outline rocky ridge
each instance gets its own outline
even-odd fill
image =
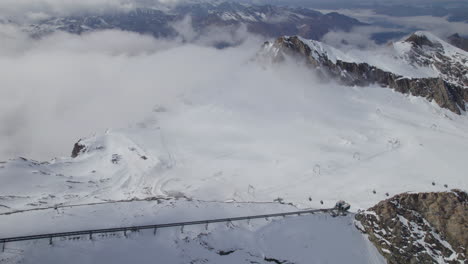
[[[275,62],[283,61],[288,57],[297,57],[304,60],[308,66],[314,69],[325,80],[332,79],[349,86],[367,86],[373,84],[391,88],[399,92],[424,97],[429,100],[433,100],[440,106],[458,114],[466,110],[466,102],[468,102],[468,57],[467,53],[440,40],[428,33],[418,32],[401,42],[395,44],[394,59],[409,65],[418,71],[431,73],[429,77],[412,77],[382,69],[379,65],[372,65],[363,58],[354,58],[334,48],[317,41],[307,40],[297,36],[289,37],[280,37],[274,43],[266,42],[261,53],[266,54]]]
[[[468,196],[466,192],[458,190],[452,190],[451,192],[429,193],[404,193],[381,202],[369,209],[356,215],[356,226],[363,232],[367,234],[370,240],[390,264],[419,263],[465,263],[468,252]]]

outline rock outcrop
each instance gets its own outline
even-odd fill
[[[458,114],[466,110],[466,102],[468,102],[468,57],[465,58],[463,54],[456,54],[456,60],[452,59],[446,55],[442,44],[431,40],[423,34],[414,34],[404,41],[412,46],[406,54],[404,59],[418,67],[424,67],[431,68],[438,73],[438,77],[422,78],[412,78],[384,70],[364,62],[347,61],[340,58],[335,58],[334,52],[340,52],[317,41],[308,41],[296,36],[279,38],[273,43],[265,43],[264,48],[273,58],[273,62],[279,62],[290,56],[302,59],[324,79],[332,79],[349,86],[367,86],[373,84],[391,88],[399,92],[426,98],[430,101],[434,100],[439,106]]]
[[[86,150],[86,146],[83,144],[81,144],[81,140],[79,140],[79,141],[75,143],[72,152],[71,157],[74,158],[78,157],[78,156]]]
[[[466,192],[458,190],[452,190],[451,192],[429,193],[404,193],[384,201],[369,209],[356,215],[356,226],[362,231],[367,234],[369,238],[387,260],[389,264],[422,263],[465,263],[468,255],[468,196]]]

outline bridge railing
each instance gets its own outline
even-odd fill
[[[181,227],[193,225],[207,225],[212,223],[229,222],[262,218],[283,217],[293,215],[297,215],[312,214],[320,212],[331,212],[335,210],[333,209],[323,209],[307,210],[288,212],[268,214],[233,217],[213,219],[180,222],[161,224],[147,225],[131,226],[111,228],[101,229],[94,229],[77,231],[53,233],[14,237],[0,238],[0,243],[2,243],[2,250],[4,250],[5,244],[9,242],[13,242],[44,239],[49,239],[51,244],[53,238],[62,237],[79,236],[88,235],[91,240],[94,234],[100,234],[122,232],[126,233],[128,231],[135,231],[153,229],[156,234],[156,229],[174,227]]]

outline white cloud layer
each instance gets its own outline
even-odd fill
[[[373,33],[386,32],[390,32],[393,30],[385,28],[376,26],[360,26],[358,27],[354,27],[351,31],[347,32],[341,31],[331,31],[324,35],[321,40],[322,41],[334,47],[345,50],[351,48],[349,47],[360,49],[373,49],[381,47],[371,39]]]
[[[139,120],[156,105],[161,104],[170,105],[188,90],[207,85],[218,85],[223,82],[232,81],[229,72],[244,71],[244,64],[253,56],[260,46],[261,40],[247,34],[242,28],[231,34],[211,34],[224,30],[214,28],[207,33],[206,37],[200,36],[195,39],[189,39],[196,44],[185,44],[184,39],[159,39],[134,33],[111,30],[84,34],[79,36],[66,33],[56,33],[39,40],[31,39],[13,26],[0,26],[0,70],[3,76],[0,81],[0,160],[20,155],[38,159],[47,159],[56,156],[68,156],[74,142],[81,137],[113,127],[124,127]],[[238,39],[247,39],[241,47],[219,50],[206,46],[218,41],[232,42]]]
[[[200,36],[191,28],[190,17],[172,25],[181,36],[176,39],[159,39],[134,33],[113,30],[74,35],[61,32],[50,35],[39,40],[32,39],[15,26],[0,24],[0,70],[2,74],[0,81],[0,160],[20,155],[40,159],[47,159],[56,156],[68,155],[74,142],[81,137],[113,127],[122,127],[138,120],[158,104],[170,105],[188,91],[207,86],[215,87],[228,82],[232,87],[241,86],[252,87],[266,82],[254,76],[266,76],[258,73],[260,69],[247,64],[259,49],[263,40],[248,34],[245,27],[235,28],[207,27]],[[33,0],[21,1],[5,0],[0,3],[0,14],[20,12],[26,10],[38,18],[45,12],[60,13],[83,11],[91,7],[97,9],[132,9],[138,4],[158,3],[156,1],[96,0],[75,1],[69,0]],[[352,33],[328,33],[325,38],[327,42],[339,47],[343,36],[353,45],[371,47],[368,37],[374,32],[380,31],[379,27],[356,28]],[[245,43],[238,47],[220,50],[208,47],[219,42]],[[445,25],[441,17],[427,20],[424,25],[440,30]],[[418,23],[418,18],[399,18],[401,25],[413,26]],[[455,27],[459,24],[447,22],[455,32],[468,33]],[[302,79],[304,75],[292,72],[291,79]],[[281,83],[274,74],[268,83]],[[377,16],[367,13],[358,14],[358,18]]]
[[[338,12],[344,15],[355,18],[363,22],[380,25],[384,25],[397,26],[401,27],[400,30],[412,31],[419,30],[424,30],[429,31],[441,37],[446,37],[457,32],[463,35],[468,35],[468,28],[467,23],[461,22],[449,22],[446,17],[421,16],[401,17],[397,17],[379,14],[376,14],[374,11],[366,9],[340,9],[338,10],[320,10],[323,12]]]

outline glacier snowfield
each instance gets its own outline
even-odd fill
[[[351,203],[353,211],[367,208],[392,195],[403,192],[442,191],[452,188],[467,189],[465,169],[468,146],[468,121],[465,115],[458,116],[420,98],[403,95],[384,88],[353,88],[330,85],[311,84],[306,88],[285,76],[283,82],[274,86],[200,88],[186,95],[178,105],[160,106],[143,121],[129,128],[111,130],[82,140],[81,144],[86,145],[86,152],[75,158],[58,158],[48,162],[38,162],[17,158],[1,164],[0,208],[1,212],[51,206],[55,204],[71,204],[153,197],[184,197],[213,201],[259,201],[270,202],[279,197],[302,208],[330,208],[341,198]],[[262,74],[282,74],[281,70],[269,69]]]

